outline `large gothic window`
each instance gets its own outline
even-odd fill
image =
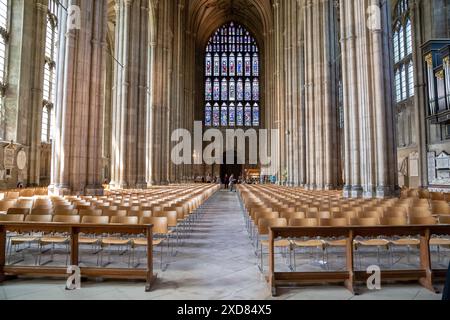
[[[7,83],[8,56],[9,25],[10,5],[9,0],[0,0],[0,140],[5,139],[5,124],[6,114],[4,96],[5,98]]]
[[[57,12],[58,8],[58,0],[50,0],[47,18],[45,49],[44,81],[43,88],[43,102],[42,123],[41,138],[42,142],[49,143],[52,138],[52,129],[54,126],[54,108],[56,92],[56,62],[57,52],[58,24]]]
[[[205,126],[214,127],[258,127],[260,123],[260,60],[258,46],[255,40],[247,30],[242,26],[231,21],[217,30],[207,43],[205,58],[205,107],[204,112]]]
[[[404,101],[414,96],[415,92],[414,83],[414,78],[413,51],[412,26],[409,9],[409,0],[399,0],[396,6],[395,13],[393,37],[394,56],[395,68],[395,95],[397,103]]]

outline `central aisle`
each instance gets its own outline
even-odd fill
[[[172,294],[173,298],[206,299],[224,299],[255,298],[255,292],[260,292],[259,298],[267,298],[270,293],[256,265],[256,259],[246,230],[241,206],[237,193],[222,190],[214,195],[201,209],[204,213],[199,221],[195,224],[193,232],[181,248],[166,272],[159,274],[160,279],[155,288],[155,293],[166,289],[174,289],[174,285],[180,290]]]

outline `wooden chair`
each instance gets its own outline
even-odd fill
[[[109,249],[117,247],[120,252],[123,247],[124,251],[119,254],[122,255],[130,251],[132,243],[132,239],[127,236],[119,235],[102,238],[100,241],[101,250],[100,259],[100,263],[103,267],[107,265],[111,264],[111,252],[109,252],[108,257],[108,262],[105,264],[103,264],[103,260],[105,249]],[[138,225],[138,217],[131,217],[120,215],[112,215],[110,219],[110,224]],[[131,263],[131,252],[128,256],[128,267]],[[122,212],[123,210],[119,211]]]
[[[53,215],[54,213],[53,209],[49,208],[33,208],[31,211],[31,215],[43,215],[47,216],[49,215]]]
[[[389,247],[390,241],[382,237],[374,239],[367,239],[359,237],[355,239],[354,245],[356,250],[363,247],[377,247],[377,259],[379,264],[381,264],[380,253],[380,248],[385,248],[389,253]],[[351,219],[351,226],[377,226],[381,223],[378,218],[358,218],[356,219]],[[362,258],[360,255],[360,266],[362,263]]]
[[[261,272],[264,272],[264,259],[263,261],[264,252],[263,248],[268,248],[269,244],[268,239],[261,239],[261,237],[268,237],[270,228],[279,227],[287,227],[288,224],[286,219],[282,218],[263,218],[258,220],[258,234],[259,254],[260,262],[259,267]],[[273,243],[275,248],[289,250],[291,245],[290,241],[286,239],[277,240]]]
[[[41,265],[41,260],[43,253],[43,249],[48,246],[51,246],[50,253],[50,260],[44,263],[45,264],[54,261],[54,253],[57,246],[64,246],[65,248],[66,261],[65,263],[67,266],[69,260],[70,252],[70,247],[69,249],[70,241],[70,237],[66,234],[53,234],[48,236],[46,235],[42,236],[39,240],[39,249],[38,264]],[[60,215],[52,217],[52,222],[62,224],[76,224],[80,223],[80,216],[76,215]]]
[[[450,208],[449,204],[445,201],[432,201],[432,208],[431,210],[433,215],[450,215]]]
[[[19,208],[16,207],[8,209],[7,214],[8,215],[23,215],[25,216],[30,214],[30,209],[28,208]]]
[[[170,247],[169,240],[170,242],[169,232],[168,221],[167,217],[142,217],[140,220],[140,224],[145,225],[153,225],[153,247],[160,247],[160,270],[165,271],[170,263],[163,264],[164,248],[164,242],[165,240],[167,243],[168,254],[170,251]],[[132,240],[133,256],[133,261],[135,261],[136,253],[137,249],[141,247],[147,247],[147,238],[136,238]],[[138,267],[140,264],[140,260],[139,255],[137,261],[134,265],[134,267]]]
[[[78,210],[74,209],[67,208],[63,208],[59,207],[60,208],[55,208],[54,213],[55,216],[77,216],[78,214]]]
[[[4,212],[6,213],[9,209],[14,207],[16,203],[16,200],[7,199],[5,200],[1,200],[0,203],[0,212]]]
[[[326,242],[322,239],[312,239],[305,238],[301,239],[296,239],[292,240],[292,247],[294,266],[293,264],[293,269],[296,270],[296,248],[303,249],[311,248],[311,250],[315,248],[320,249],[323,255],[323,261],[326,261],[325,257],[326,251]],[[308,218],[306,219],[293,219],[289,221],[289,226],[294,227],[319,227],[319,220],[315,218]]]

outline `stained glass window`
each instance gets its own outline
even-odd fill
[[[223,101],[227,101],[228,99],[228,84],[226,78],[222,79],[221,92],[221,100]]]
[[[219,76],[220,74],[220,58],[218,54],[215,54],[214,57],[214,76]]]
[[[213,126],[218,127],[220,124],[220,109],[218,104],[216,103],[213,108]]]
[[[227,76],[228,74],[228,58],[226,54],[222,54],[221,67],[221,75],[223,76]]]
[[[234,127],[236,124],[236,109],[234,104],[232,103],[231,102],[229,109],[229,125],[230,127]]]
[[[236,125],[239,126],[243,126],[244,124],[244,109],[242,104],[240,103],[239,103],[237,108],[236,117]]]
[[[251,59],[250,54],[247,53],[245,57],[245,76],[251,76]]]
[[[57,18],[59,2],[56,0],[50,0],[48,3],[47,22],[45,44],[45,62],[43,67],[44,71],[43,94],[43,112],[41,124],[41,140],[45,143],[50,143],[53,137],[54,117],[54,107],[56,95],[56,84],[57,46],[58,34],[59,36],[58,27],[58,16]]]
[[[214,85],[213,92],[214,100],[216,101],[220,100],[220,84],[219,79],[215,79],[214,81]]]
[[[242,26],[231,21],[218,29],[209,40],[205,50],[205,125],[217,127],[260,126],[260,83],[259,79],[260,73],[260,62],[258,46],[255,40],[247,30]],[[245,109],[241,102],[245,100]],[[211,101],[215,102],[211,108]]]
[[[234,77],[236,74],[236,66],[235,55],[232,53],[229,58],[229,75],[230,77]]]
[[[401,102],[407,100],[415,95],[414,78],[413,49],[413,38],[412,27],[409,8],[409,0],[400,0],[397,4],[395,13],[393,36],[394,59],[395,67],[394,65],[396,101]]]
[[[212,99],[212,86],[211,79],[207,79],[206,81],[205,88],[205,93],[206,101],[211,101]]]
[[[257,53],[254,53],[253,58],[253,76],[259,76],[259,58]]]
[[[236,85],[234,80],[230,80],[229,85],[229,100],[231,101],[235,101],[236,99]]]
[[[243,58],[241,53],[239,53],[237,57],[237,75],[239,76],[243,76]]]
[[[205,108],[205,126],[211,126],[212,124],[212,109],[210,104],[208,103]]]
[[[255,101],[259,101],[259,80],[255,78],[253,81],[253,100]]]
[[[250,101],[252,97],[252,85],[250,81],[250,79],[246,79],[245,84],[245,99],[246,101]]]
[[[253,126],[259,126],[260,113],[259,109],[259,105],[255,103],[253,107]]]
[[[252,126],[252,107],[251,109],[250,104],[246,104],[245,111],[245,126],[249,127]]]
[[[211,54],[208,53],[206,56],[206,62],[205,60],[206,68],[205,72],[206,76],[212,76],[212,59]]]
[[[243,101],[244,97],[244,88],[242,79],[239,79],[237,83],[237,100],[239,101]]]
[[[228,108],[226,103],[222,104],[221,113],[221,126],[227,126],[228,124]]]

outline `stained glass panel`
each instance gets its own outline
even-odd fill
[[[222,80],[221,91],[221,100],[225,101],[228,100],[228,87],[227,80],[225,79]]]
[[[215,79],[214,81],[213,96],[215,101],[221,100],[220,99],[220,84],[219,79]]]
[[[243,76],[243,59],[242,54],[239,53],[237,57],[237,76]]]
[[[237,100],[239,101],[243,101],[244,97],[244,88],[242,79],[239,79],[237,83]]]
[[[229,85],[229,100],[231,101],[235,101],[236,99],[236,85],[234,80],[230,80]]]
[[[215,104],[213,110],[213,126],[215,127],[219,127],[220,125],[220,109],[218,105],[219,104]]]
[[[259,76],[259,59],[257,54],[255,53],[253,56],[253,76]]]
[[[228,59],[225,53],[224,55],[223,53],[222,57],[221,68],[221,72],[222,76],[227,76],[228,74],[228,61],[227,61]]]
[[[210,104],[207,104],[205,108],[205,126],[211,126],[212,124],[212,109]]]
[[[227,126],[228,124],[228,109],[226,104],[223,104],[221,110],[221,126]]]
[[[258,79],[254,79],[253,82],[253,100],[255,101],[259,101],[259,96],[260,98],[259,91],[259,81]]]
[[[207,79],[206,81],[205,88],[205,93],[206,101],[211,101],[212,99],[212,84],[211,79]]]
[[[245,111],[245,126],[249,127],[252,126],[252,109],[249,104],[246,104]]]
[[[251,76],[251,58],[249,54],[247,53],[245,57],[245,76]]]
[[[259,121],[260,117],[260,113],[258,104],[254,104],[253,111],[253,126],[258,126],[260,125]]]
[[[232,103],[229,108],[229,125],[230,127],[234,127],[236,124],[236,109],[234,104]]]
[[[252,97],[252,85],[249,79],[246,79],[245,84],[245,99],[246,101],[250,101]]]
[[[229,63],[229,75],[230,77],[234,77],[236,74],[236,61],[234,53],[230,54]]]
[[[215,54],[214,57],[214,76],[219,76],[220,74],[220,58],[218,54]]]
[[[242,105],[242,104],[239,103],[237,108],[236,117],[236,125],[239,126],[243,126],[244,124],[244,109]]]
[[[206,68],[205,72],[206,76],[212,76],[212,59],[211,54],[208,53],[206,56]]]

